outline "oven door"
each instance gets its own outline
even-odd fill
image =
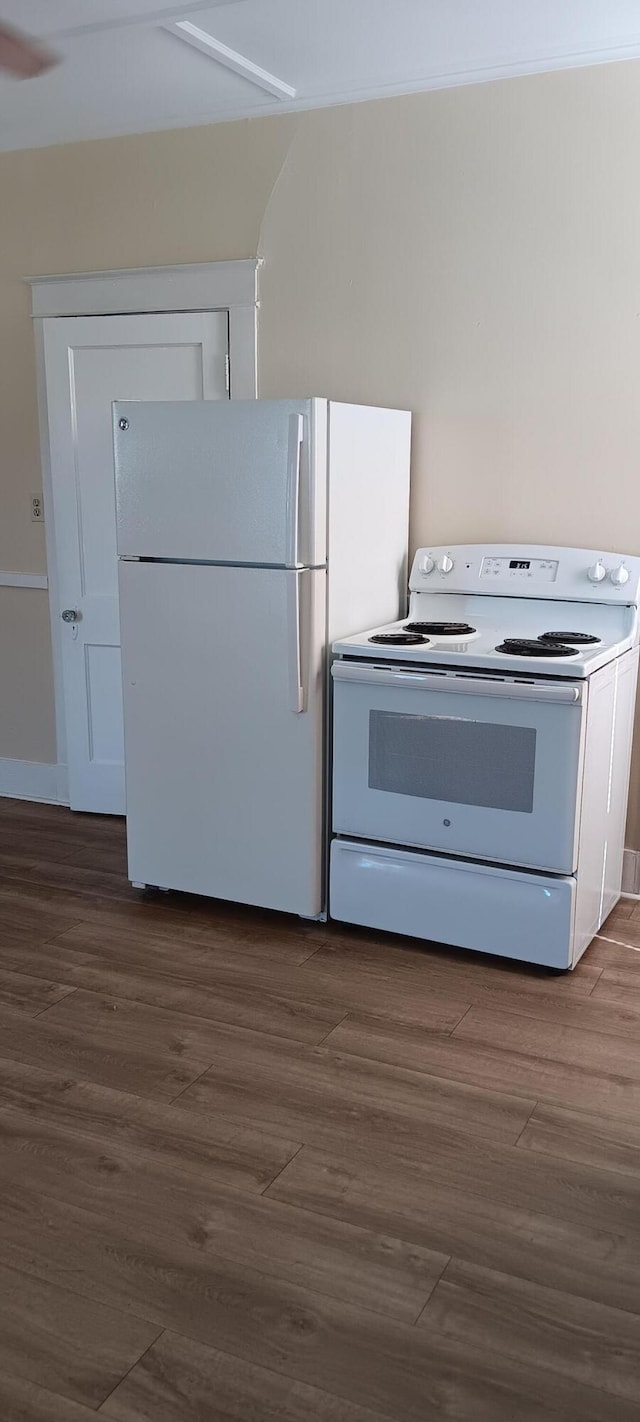
[[[475,674],[407,670],[360,662],[338,661],[333,664],[334,721],[333,832],[565,874],[575,872],[586,705],[586,684],[527,682]]]

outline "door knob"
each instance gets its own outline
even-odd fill
[[[81,615],[78,610],[71,608],[67,608],[62,611],[61,616],[63,621],[67,623],[74,623],[80,620]]]

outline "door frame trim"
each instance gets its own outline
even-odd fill
[[[69,804],[61,629],[58,615],[59,591],[48,420],[44,340],[44,320],[92,315],[175,313],[182,311],[227,310],[229,323],[230,397],[251,399],[258,397],[258,276],[261,260],[247,260],[37,276],[24,278],[31,289],[31,306],[35,343],[37,401],[41,459],[50,620],[52,644],[59,798],[61,803]]]

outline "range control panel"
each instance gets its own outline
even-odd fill
[[[532,580],[549,583],[555,581],[558,571],[558,559],[544,559],[521,556],[509,557],[484,557],[481,562],[480,571],[480,578],[487,579]]]
[[[640,557],[602,551],[534,545],[451,545],[447,547],[419,548],[414,557],[409,588],[415,592],[444,592],[568,600],[592,603],[638,605],[640,598]]]

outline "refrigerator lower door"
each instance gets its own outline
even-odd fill
[[[295,571],[122,561],[120,571],[129,875],[135,881],[314,917],[323,910],[323,785],[325,602],[326,571]]]

